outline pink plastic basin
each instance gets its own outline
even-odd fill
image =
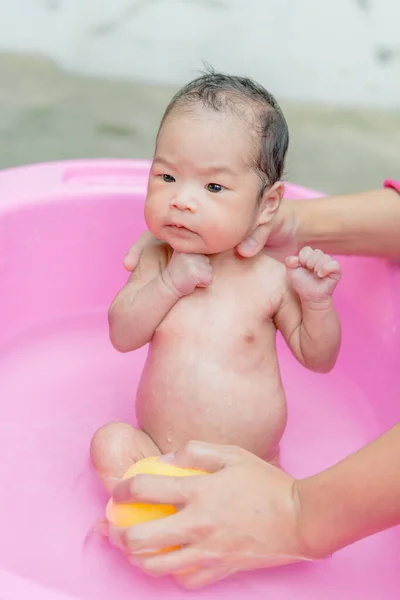
[[[107,498],[98,485],[88,462],[89,443],[94,430],[110,420],[134,420],[134,396],[146,349],[121,356],[109,344],[106,313],[111,300],[127,279],[121,263],[128,247],[144,229],[143,207],[149,163],[138,161],[85,161],[32,166],[0,172],[0,483],[0,596],[1,600],[148,599],[153,595],[165,599],[195,598],[241,600],[245,598],[283,600],[391,600],[399,597],[400,581],[399,567],[400,539],[396,528],[358,543],[317,564],[306,564],[243,574],[202,591],[188,594],[168,578],[154,581],[127,564],[118,553],[106,544],[84,542],[94,523],[103,516]],[[289,403],[289,424],[282,443],[283,465],[296,476],[304,476],[329,466],[392,426],[400,417],[400,272],[397,264],[372,259],[343,258],[344,275],[336,296],[343,324],[343,345],[337,366],[330,375],[316,375],[299,366],[279,339],[280,360]],[[318,193],[288,184],[287,196],[300,198]]]

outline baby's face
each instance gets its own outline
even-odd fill
[[[238,245],[258,224],[260,209],[259,197],[261,181],[249,164],[254,143],[250,136],[246,123],[236,116],[198,107],[195,111],[170,115],[161,129],[150,174],[145,209],[145,217],[148,227],[153,234],[166,242],[178,252],[211,254],[227,251]]]

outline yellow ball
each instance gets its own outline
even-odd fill
[[[141,523],[165,517],[176,513],[176,507],[172,505],[162,504],[135,503],[129,504],[115,504],[111,498],[106,506],[106,517],[109,522],[118,527],[129,527]],[[139,474],[147,474],[180,477],[208,474],[206,472],[193,469],[179,468],[159,460],[159,457],[148,457],[137,462],[129,468],[121,479],[127,479]]]

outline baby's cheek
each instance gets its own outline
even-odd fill
[[[157,210],[157,204],[154,200],[150,199],[146,201],[144,212],[144,216],[147,227],[157,238],[160,231],[161,225],[161,210]]]
[[[207,253],[218,253],[233,249],[244,239],[235,231],[227,227],[215,227],[210,227],[205,240],[207,247]]]
[[[250,228],[247,226],[247,222],[243,219],[242,221],[236,216],[232,218],[224,223],[223,231],[221,233],[221,239],[223,238],[225,241],[228,248],[234,248],[248,236]]]
[[[202,235],[203,240],[205,247],[205,254],[211,254],[225,252],[225,251],[234,247],[231,241],[231,236],[222,228],[214,225],[210,225],[204,235]]]

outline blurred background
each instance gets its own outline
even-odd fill
[[[329,193],[346,192],[379,187],[384,177],[400,175],[400,0],[11,0],[0,0],[0,169],[35,162],[85,157],[130,157],[151,158],[159,120],[168,101],[178,87],[197,75],[206,61],[219,70],[254,77],[275,95],[284,109],[291,133],[291,139],[286,179]]]

